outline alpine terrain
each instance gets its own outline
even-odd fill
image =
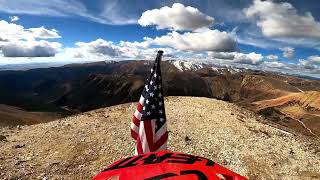
[[[176,97],[172,96],[166,98],[165,104],[167,113],[169,136],[169,150],[194,154],[206,157],[250,179],[320,179],[320,156],[319,141],[312,139],[268,125],[268,120],[252,112],[231,103],[215,99],[200,97]],[[89,179],[94,176],[116,160],[128,156],[132,156],[134,151],[134,143],[130,135],[129,128],[131,116],[137,103],[129,103],[95,110],[46,123],[28,126],[21,126],[13,128],[2,128],[0,131],[2,139],[0,143],[0,179]]]

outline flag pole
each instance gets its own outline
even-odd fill
[[[161,61],[161,56],[163,55],[164,51],[160,50],[159,50],[157,55],[157,59],[160,59]]]
[[[160,64],[164,51],[160,50],[157,52],[157,55],[155,64],[160,65]]]
[[[136,140],[135,155],[144,154],[150,152],[159,151],[167,149],[167,144],[168,136],[167,125],[163,93],[161,70],[160,64],[162,56],[164,52],[161,50],[159,50],[155,59],[153,67],[150,69],[151,73],[144,87],[135,111],[133,114],[131,125],[131,134],[132,138]]]

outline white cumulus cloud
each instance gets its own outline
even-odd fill
[[[233,52],[211,52],[207,54],[213,58],[227,61],[231,61],[236,63],[245,64],[257,65],[263,62],[264,57],[260,54],[253,52],[249,53]]]
[[[314,56],[316,55],[313,56],[309,56],[308,59],[313,62],[316,63],[320,64],[320,56]]]
[[[159,9],[148,10],[144,12],[138,21],[139,24],[143,26],[155,25],[157,29],[161,29],[182,30],[194,30],[211,26],[214,22],[214,18],[206,15],[201,12],[196,8],[188,6],[187,7],[182,4],[178,3],[174,3],[171,7],[165,6]]]
[[[4,39],[13,40],[17,40],[21,39],[28,40],[35,40],[36,38],[43,39],[48,39],[61,38],[61,37],[58,33],[58,31],[54,29],[47,29],[43,27],[33,28],[31,28],[27,29],[20,25],[14,23],[10,23],[6,21],[2,20],[0,20],[0,38]]]
[[[283,47],[278,49],[281,50],[283,53],[283,57],[289,58],[290,59],[294,57],[295,49],[291,47]]]
[[[312,69],[320,69],[320,56],[313,55],[315,56],[310,56],[306,59],[300,59],[299,61],[299,65],[301,65],[305,67],[305,68]]]
[[[278,60],[278,56],[276,55],[270,55],[266,56],[267,59],[273,61],[277,61]]]
[[[102,39],[98,39],[96,40],[88,43],[82,42],[77,42],[75,45],[79,47],[80,52],[78,53],[84,52],[82,53],[94,54],[98,56],[107,56],[112,57],[119,56],[120,52],[117,46],[113,45],[113,42],[109,41],[106,41]]]
[[[218,30],[213,30],[205,29],[207,30],[196,32],[188,32],[181,34],[175,31],[171,32],[166,35],[154,38],[151,42],[157,45],[168,46],[179,50],[188,51],[215,51],[228,52],[237,50],[237,45],[235,39],[226,32],[222,32]]]
[[[142,42],[134,42],[122,41],[118,44],[114,44],[112,41],[108,41],[103,39],[98,39],[94,41],[88,42],[76,42],[76,47],[72,48],[66,48],[65,51],[66,56],[69,56],[73,58],[78,58],[101,59],[148,59],[152,58],[153,59],[156,53],[160,48],[152,48],[150,47],[150,43],[147,38]],[[170,48],[161,48],[161,49],[165,51],[165,56],[170,57],[174,56],[174,50]]]
[[[10,16],[9,18],[11,22],[14,22],[19,20],[20,18],[17,16]]]
[[[208,56],[211,57],[215,58],[216,59],[222,59],[222,60],[224,59],[229,60],[233,60],[235,56],[234,53],[226,52],[208,52]]]
[[[47,29],[43,27],[31,28],[24,28],[23,26],[16,24],[12,22],[10,23],[4,20],[0,20],[0,49],[4,57],[50,57],[55,55],[59,51],[62,46],[59,42],[50,42],[43,39],[50,39],[61,38],[57,30],[53,29]]]
[[[248,54],[240,53],[235,53],[234,61],[239,63],[248,64],[258,64],[262,62],[263,58],[264,57],[260,54],[253,52],[252,52]]]
[[[299,37],[320,38],[320,22],[316,21],[310,12],[306,12],[305,14],[299,14],[296,8],[289,3],[283,2],[276,3],[271,0],[264,0],[266,1],[258,0],[254,0],[252,4],[248,8],[244,9],[244,13],[245,13],[247,17],[257,18],[257,26],[261,28],[263,34],[268,37]]]
[[[265,66],[271,68],[287,68],[286,65],[280,62],[274,61],[271,62],[269,61],[270,62],[266,61],[262,64]]]
[[[57,30],[55,29],[53,29],[49,30],[45,28],[43,26],[38,28],[31,28],[26,30],[30,32],[31,32],[34,37],[37,38],[46,39],[50,39],[61,38],[61,36],[59,35]]]
[[[62,44],[55,42],[50,42],[42,40],[38,41],[24,41],[10,42],[2,47],[2,52],[5,58],[6,57],[51,57],[55,55],[58,51],[59,48],[61,48]]]

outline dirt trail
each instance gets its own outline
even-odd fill
[[[260,122],[264,120],[252,113],[233,104],[209,98],[183,97],[170,97],[165,99],[169,131],[169,150],[194,154],[210,158],[216,162],[229,168],[234,171],[251,179],[320,179],[320,150],[319,145],[309,139],[285,132]],[[112,107],[100,109],[52,122],[12,129],[4,128],[0,129],[0,135],[5,136],[4,140],[0,141],[0,179],[89,179],[117,159],[132,155],[134,151],[134,143],[130,137],[129,128],[131,115],[135,108],[135,102]]]

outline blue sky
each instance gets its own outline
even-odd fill
[[[257,0],[211,0],[147,1],[139,0],[131,1],[119,0],[97,1],[75,0],[56,0],[48,1],[26,0],[0,0],[0,64],[30,63],[37,62],[78,62],[115,59],[152,59],[156,50],[160,48],[165,50],[167,58],[217,62],[225,64],[272,69],[287,71],[295,70],[302,73],[319,75],[320,69],[320,2],[316,0],[303,1],[295,0],[269,0],[265,1]]]

